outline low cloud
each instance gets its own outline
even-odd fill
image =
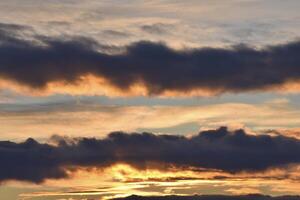
[[[30,39],[23,39],[20,34],[12,33],[12,29],[20,32],[20,28],[12,25],[1,25],[2,29],[9,29],[10,31],[0,31],[0,77],[26,86],[36,90],[41,90],[47,87],[47,84],[58,81],[67,84],[75,84],[85,76],[91,75],[105,80],[110,86],[125,92],[131,90],[133,86],[140,85],[145,88],[146,94],[151,95],[162,95],[169,92],[178,93],[186,93],[199,90],[217,94],[228,92],[242,92],[275,89],[289,83],[298,83],[300,76],[300,42],[296,41],[280,45],[266,47],[262,49],[252,48],[244,45],[240,45],[229,48],[200,48],[176,50],[169,47],[164,44],[147,41],[141,41],[117,48],[118,52],[114,54],[109,46],[100,44],[93,39],[81,37],[59,38],[51,38],[37,35]],[[105,51],[105,47],[110,49]]]
[[[46,179],[56,179],[68,177],[67,170],[79,167],[93,167],[104,168],[119,163],[125,163],[130,165],[139,169],[163,167],[165,170],[169,167],[204,169],[215,169],[230,173],[263,171],[272,168],[284,168],[291,165],[300,163],[300,141],[297,139],[283,136],[255,135],[247,135],[243,129],[233,131],[229,131],[226,127],[222,127],[215,130],[203,131],[192,137],[168,135],[155,135],[151,133],[135,133],[129,134],[122,132],[115,132],[103,139],[87,138],[68,138],[56,136],[52,138],[52,142],[47,144],[39,143],[33,139],[29,139],[24,142],[18,143],[6,141],[0,141],[0,180],[21,180],[39,183]]]

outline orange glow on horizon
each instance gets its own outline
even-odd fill
[[[151,94],[143,82],[137,83],[133,85],[126,89],[121,89],[114,86],[108,81],[104,78],[96,76],[90,74],[79,77],[77,81],[71,83],[63,81],[58,81],[50,82],[44,87],[38,88],[34,88],[2,77],[0,80],[0,89],[9,89],[18,93],[23,94],[34,96],[47,96],[55,94],[85,95],[104,95],[112,97],[148,96],[169,97],[209,97],[219,95],[223,93],[259,92],[268,91],[277,93],[292,94],[300,92],[300,82],[293,80],[280,85],[271,86],[267,86],[260,89],[256,89],[248,91],[231,91],[224,88],[217,88],[213,89],[209,88],[201,88],[187,89],[183,91],[179,90],[165,90],[158,93]]]
[[[117,164],[104,169],[90,168],[82,168],[69,172],[71,177],[66,179],[56,180],[48,180],[39,187],[46,188],[56,188],[55,192],[45,190],[40,192],[26,193],[21,194],[20,197],[26,198],[39,197],[49,197],[54,196],[62,198],[66,196],[101,196],[105,199],[128,196],[132,194],[141,195],[172,195],[177,189],[176,195],[188,195],[198,187],[200,191],[205,188],[210,187],[212,191],[218,188],[222,188],[226,194],[237,195],[255,193],[264,193],[262,188],[272,184],[272,191],[277,192],[288,192],[291,194],[297,194],[300,183],[291,179],[281,179],[279,178],[287,175],[285,170],[274,169],[258,173],[247,173],[231,174],[213,171],[204,171],[198,172],[188,169],[184,170],[176,169],[169,171],[164,171],[152,169],[140,170],[132,167],[126,164]],[[290,174],[293,178],[300,177],[299,170],[299,166],[295,166],[290,169]],[[199,195],[206,193],[198,192]],[[179,192],[181,190],[186,192]]]

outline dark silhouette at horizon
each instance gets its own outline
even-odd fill
[[[258,194],[249,194],[247,195],[202,195],[182,196],[175,195],[161,196],[143,196],[133,195],[123,198],[115,198],[112,200],[300,200],[300,196],[294,196],[290,195],[282,196],[276,196],[278,197],[273,196]]]

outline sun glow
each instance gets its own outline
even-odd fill
[[[299,166],[292,167],[288,173],[284,170],[275,169],[264,172],[250,173],[243,172],[236,174],[230,174],[218,171],[194,170],[196,169],[176,169],[172,170],[142,169],[144,170],[134,168],[126,164],[120,163],[103,169],[97,168],[82,168],[68,171],[70,178],[58,180],[47,180],[43,184],[44,188],[51,188],[48,190],[22,194],[19,196],[25,199],[30,199],[36,197],[42,197],[46,199],[49,197],[95,197],[95,199],[107,199],[127,196],[132,194],[141,195],[168,195],[172,194],[181,195],[187,195],[192,193],[203,194],[209,194],[213,191],[217,191],[222,189],[225,193],[236,195],[236,194],[265,193],[261,188],[268,187],[268,185],[273,185],[272,192],[280,194],[283,192],[288,192],[292,194],[297,194],[300,183],[291,179],[281,179],[281,177],[292,176],[295,178],[300,177],[299,170]],[[15,181],[8,184],[19,185]]]

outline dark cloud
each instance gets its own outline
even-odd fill
[[[300,163],[300,141],[296,139],[282,136],[277,136],[273,137],[266,135],[255,136],[246,134],[243,130],[229,131],[224,126],[216,130],[203,131],[197,135],[190,138],[182,136],[166,135],[156,135],[149,133],[138,133],[128,134],[121,132],[117,132],[111,133],[108,137],[103,139],[87,138],[77,138],[73,139],[56,136],[52,138],[52,143],[46,144],[39,143],[32,139],[19,143],[4,141],[0,142],[0,181],[12,179],[40,182],[48,178],[62,178],[67,176],[65,170],[68,168],[87,167],[107,167],[117,163],[126,163],[134,167],[141,169],[149,168],[166,169],[173,167],[183,168],[190,167],[201,169],[220,170],[231,173],[235,173],[243,171],[259,171],[274,168],[286,167],[288,165]],[[52,145],[54,141],[56,145]]]
[[[133,43],[125,47],[113,48],[118,50],[118,54],[112,54],[111,47],[99,44],[94,40],[82,37],[72,38],[51,38],[38,36],[33,40],[26,40],[4,32],[0,32],[0,76],[34,88],[41,89],[53,81],[62,81],[68,83],[74,83],[79,80],[82,75],[92,74],[96,76],[103,77],[112,85],[125,91],[135,84],[143,83],[149,94],[154,95],[169,91],[185,92],[198,89],[205,89],[215,92],[240,92],[265,89],[283,84],[289,81],[297,81],[300,77],[300,41],[274,46],[270,46],[260,50],[241,45],[230,48],[206,48],[175,50],[163,44],[144,41]]]
[[[274,197],[263,195],[255,194],[252,194],[248,195],[239,195],[235,196],[217,195],[204,195],[184,196],[178,196],[174,195],[170,196],[152,196],[146,197],[134,195],[128,197],[122,198],[115,198],[115,200],[296,200],[300,199],[300,197],[298,196],[284,196]]]

